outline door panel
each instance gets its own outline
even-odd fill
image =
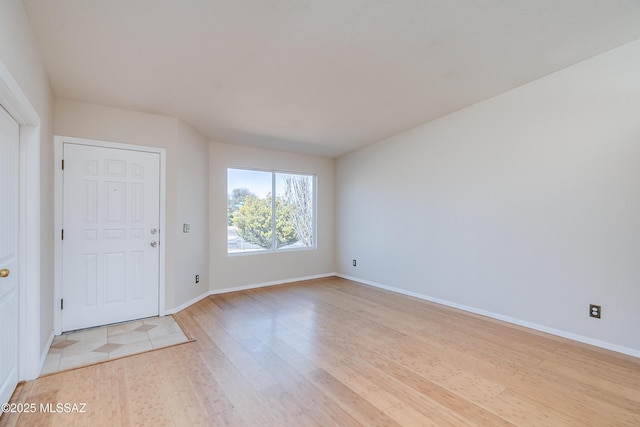
[[[62,330],[66,331],[158,315],[159,276],[159,178],[159,154],[132,150],[126,150],[65,143],[63,147],[64,158],[63,211],[63,291]]]
[[[18,380],[18,247],[19,243],[18,226],[19,204],[19,126],[7,112],[0,105],[0,404],[7,402],[14,390]]]

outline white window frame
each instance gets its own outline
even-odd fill
[[[228,196],[229,187],[228,178],[229,170],[235,170],[271,173],[272,214],[271,215],[272,239],[272,247],[268,249],[263,249],[249,250],[234,252],[229,252],[228,239],[227,240],[227,256],[242,256],[279,253],[316,250],[317,248],[317,202],[318,198],[317,193],[317,183],[318,179],[317,174],[313,173],[298,172],[279,170],[254,168],[248,167],[227,167],[227,178],[226,187]],[[277,249],[275,242],[277,238],[276,233],[276,174],[299,175],[312,177],[313,205],[312,221],[313,239],[313,243],[311,246]],[[228,224],[228,211],[224,222]]]

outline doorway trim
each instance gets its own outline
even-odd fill
[[[61,236],[63,213],[63,173],[61,167],[64,143],[71,143],[97,147],[140,151],[160,154],[160,195],[159,199],[161,239],[159,259],[159,276],[158,311],[160,316],[165,315],[165,258],[166,236],[166,149],[155,147],[128,144],[106,141],[55,135],[54,140],[54,238],[55,243],[54,268],[54,330],[56,335],[62,334],[62,316],[59,302],[62,297],[62,274],[63,252]]]
[[[41,121],[38,114],[0,58],[0,103],[16,121],[20,127],[19,142],[19,177],[20,181],[19,194],[20,199],[19,214],[19,324],[19,349],[18,366],[19,380],[30,380],[38,377],[44,358],[41,354],[41,325],[40,288],[41,284],[40,255],[41,248],[40,237],[40,133]],[[45,356],[47,349],[42,349]]]

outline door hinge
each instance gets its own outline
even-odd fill
[[[64,306],[63,301],[65,300],[61,299],[60,304],[60,308],[62,311]]]
[[[61,229],[61,240],[64,240],[64,229]]]
[[[64,159],[62,159],[61,162],[61,169],[64,170]]]

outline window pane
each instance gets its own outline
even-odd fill
[[[228,169],[227,183],[228,199],[228,253],[234,253],[252,251],[262,251],[271,249],[273,240],[272,227],[272,172],[236,169]]]
[[[314,243],[314,177],[310,175],[276,173],[276,225],[277,247],[283,249],[313,247]]]

